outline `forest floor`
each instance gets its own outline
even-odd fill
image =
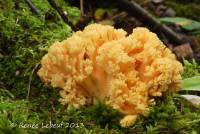
[[[75,31],[80,30],[89,24],[96,22],[102,24],[107,24],[112,25],[117,28],[122,28],[131,34],[133,28],[140,26],[145,26],[152,30],[156,30],[146,23],[128,12],[129,11],[122,10],[117,2],[113,2],[100,0],[84,0],[83,5],[83,11],[80,10],[80,2],[71,0],[55,0],[57,5],[65,17],[63,18],[49,2],[53,0],[31,0],[35,8],[30,8],[30,0],[5,0],[0,2],[0,134],[34,134],[43,133],[98,134],[111,134],[126,133],[143,134],[141,133],[154,134],[176,134],[196,134],[200,133],[200,107],[192,105],[190,102],[182,98],[180,94],[187,94],[200,95],[199,90],[187,91],[181,91],[162,98],[157,98],[156,105],[151,107],[149,118],[140,116],[135,125],[128,128],[122,128],[119,124],[120,117],[123,116],[119,112],[99,102],[92,106],[82,108],[78,110],[70,106],[62,106],[59,101],[59,90],[43,84],[36,74],[37,70],[39,69],[42,56],[47,53],[49,46],[56,41],[61,41],[72,35]],[[183,79],[196,76],[200,76],[200,25],[200,2],[196,0],[136,0],[137,3],[171,29],[187,40],[182,43],[173,42],[168,36],[161,31],[156,32],[163,42],[177,55],[179,60],[184,63],[184,70]],[[58,124],[57,128],[44,126],[51,123]],[[183,17],[181,20],[173,17]],[[64,123],[64,128],[58,125]]]

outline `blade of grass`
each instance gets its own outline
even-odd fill
[[[195,91],[200,91],[200,76],[194,76],[196,77],[187,78],[183,80],[183,89],[181,90],[185,90],[192,91],[190,90]]]

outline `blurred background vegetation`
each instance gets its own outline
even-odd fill
[[[151,134],[162,133],[171,134],[175,133],[186,134],[196,134],[200,133],[200,107],[193,105],[179,95],[187,93],[199,95],[199,91],[182,91],[178,94],[171,94],[163,98],[157,98],[157,104],[151,108],[151,113],[149,117],[140,117],[135,125],[126,129],[119,126],[119,119],[123,115],[102,103],[97,101],[95,105],[77,110],[70,106],[63,106],[58,102],[59,96],[58,90],[42,83],[37,76],[36,73],[40,65],[41,58],[47,51],[49,46],[56,41],[61,41],[72,35],[74,31],[63,19],[57,11],[51,6],[47,0],[31,0],[32,4],[37,8],[38,13],[32,11],[26,0],[1,0],[0,3],[0,134],[18,134],[41,133],[50,133],[97,134],[134,133],[138,134],[145,133]],[[113,25],[118,28],[123,28],[128,31],[131,28],[138,26],[146,26],[146,25],[127,13],[125,13],[118,8],[117,3],[111,3],[103,0],[97,1],[85,0],[83,4],[84,8],[84,15],[80,10],[80,3],[78,0],[74,1],[70,0],[55,0],[56,5],[60,8],[67,18],[77,30],[82,28],[87,24],[95,22]],[[154,1],[136,0],[139,4],[158,18],[167,17],[171,15],[173,17],[183,17],[195,21],[199,24],[200,18],[199,12],[200,10],[200,4],[199,0],[167,0],[161,3],[155,4],[156,0]],[[188,59],[183,62],[185,66],[184,71],[183,78],[188,78],[200,75],[199,70],[200,68],[198,58],[199,54],[198,47],[198,40],[200,40],[200,28],[195,26],[195,30],[190,31],[182,29],[185,25],[174,26],[174,23],[170,23],[170,27],[174,30],[179,32],[187,36],[194,36],[196,44],[191,46],[192,52],[184,52],[188,55],[184,57],[181,53],[179,60]],[[57,123],[77,123],[77,127],[72,126],[65,128],[20,128],[18,124],[22,123],[26,124],[41,123],[50,123],[48,122]],[[159,34],[163,41],[169,44],[172,43],[166,39],[168,38]],[[171,13],[164,14],[169,8]],[[167,47],[171,47],[174,51],[173,43]],[[158,10],[153,10],[154,6]],[[177,53],[180,53],[179,48]]]

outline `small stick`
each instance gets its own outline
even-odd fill
[[[186,43],[186,40],[183,39],[183,37],[181,37],[171,29],[167,26],[163,24],[157,19],[133,0],[129,1],[130,0],[117,0],[119,4],[119,8],[123,9],[121,10],[126,10],[128,12],[133,15],[141,21],[150,26],[153,31],[161,31],[170,39],[175,43],[178,45],[185,43]]]
[[[11,98],[14,98],[14,96],[9,90],[0,88],[0,91],[7,93]]]
[[[76,31],[76,29],[73,24],[69,21],[67,16],[66,15],[61,9],[62,8],[59,8],[56,4],[54,0],[48,0],[48,2],[58,13],[66,24],[67,24],[71,27],[73,31]]]
[[[34,5],[31,1],[32,0],[24,0],[27,4],[33,13],[37,15],[37,16],[41,16],[40,12],[39,11]]]
[[[115,21],[119,18],[124,18],[129,15],[127,14],[129,13],[122,11],[124,12],[120,12],[120,13],[115,15],[110,18],[110,19]]]
[[[30,94],[31,84],[33,75],[35,71],[39,65],[39,63],[37,63],[33,69],[30,75],[29,80],[28,86],[27,97],[26,97],[28,101]]]
[[[80,0],[80,4],[81,16],[84,16],[84,9],[83,4],[83,0]]]

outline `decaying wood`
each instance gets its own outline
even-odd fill
[[[181,36],[176,33],[170,28],[167,26],[163,24],[157,19],[133,0],[129,1],[130,0],[116,0],[115,2],[117,1],[119,6],[122,10],[126,10],[129,13],[133,15],[138,19],[149,26],[153,31],[161,31],[173,42],[177,45],[183,44],[189,41],[186,40]],[[114,0],[113,1],[114,3]]]
[[[76,30],[74,26],[68,19],[67,15],[62,11],[60,7],[57,6],[54,0],[48,0],[49,4],[56,10],[63,20],[63,21],[71,27],[73,31],[77,31]]]
[[[181,60],[182,59],[192,58],[193,56],[193,51],[189,43],[185,43],[187,44],[184,44],[174,47],[173,52],[176,54],[177,58]]]

